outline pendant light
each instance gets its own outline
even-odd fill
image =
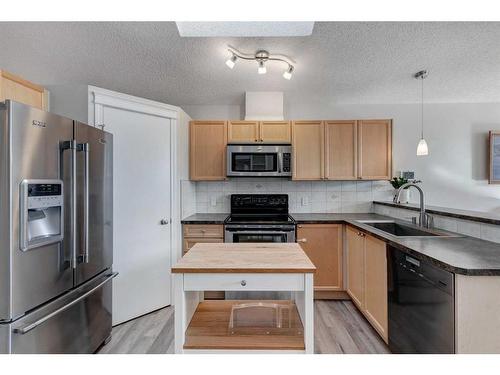
[[[425,69],[416,73],[414,77],[421,80],[421,138],[418,144],[417,149],[417,156],[425,156],[429,154],[428,146],[426,141],[424,137],[424,80],[428,75],[428,73]]]

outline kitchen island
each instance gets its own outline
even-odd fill
[[[314,353],[313,320],[313,274],[316,268],[298,244],[292,243],[198,243],[173,267],[175,295],[175,353],[217,353],[240,352],[262,353],[267,352]],[[254,300],[248,301],[203,301],[203,291],[291,291],[291,300],[281,301]],[[251,314],[242,314],[246,307]],[[275,308],[276,314],[269,314]]]

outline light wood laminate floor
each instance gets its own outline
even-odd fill
[[[385,343],[360,313],[351,301],[315,301],[315,353],[343,354],[376,353],[385,354],[390,353]],[[99,354],[143,354],[174,353],[174,311],[172,306],[157,311],[122,324],[113,328],[111,341],[99,350]]]

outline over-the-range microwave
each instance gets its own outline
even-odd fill
[[[291,164],[292,145],[273,145],[269,144],[263,145],[239,144],[232,144],[227,146],[227,176],[234,177],[286,177],[292,175]]]

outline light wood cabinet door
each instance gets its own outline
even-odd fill
[[[199,181],[204,180],[222,180],[226,179],[226,157],[227,135],[227,125],[226,121],[192,121],[190,124],[190,179]]]
[[[358,124],[358,178],[361,179],[373,180],[392,179],[392,120],[360,120]]]
[[[331,180],[352,180],[357,178],[357,130],[356,121],[325,121],[325,178]]]
[[[222,238],[184,238],[183,245],[183,255],[187,253],[192,247],[198,243],[220,243],[224,242]]]
[[[9,72],[0,70],[0,102],[9,99],[43,110],[48,110],[48,92],[41,86],[37,85]]]
[[[365,238],[365,270],[364,274],[365,294],[365,315],[387,344],[388,340],[388,318],[387,273],[387,264],[386,243],[374,237],[367,235]]]
[[[260,142],[260,137],[259,122],[255,121],[228,121],[228,143],[240,143],[242,142],[247,143]]]
[[[288,121],[261,121],[260,124],[260,141],[268,143],[291,143],[291,123]]]
[[[324,178],[324,123],[321,121],[293,121],[292,126],[293,166],[292,179],[297,180],[320,180]]]
[[[364,245],[365,241],[362,233],[348,226],[346,229],[346,243],[347,247],[346,251],[347,265],[347,291],[356,305],[362,310],[364,310]]]
[[[342,263],[343,244],[342,235],[342,224],[301,224],[297,226],[297,241],[308,256],[315,265],[317,269],[314,275],[314,289],[317,291],[336,291],[343,290]]]

